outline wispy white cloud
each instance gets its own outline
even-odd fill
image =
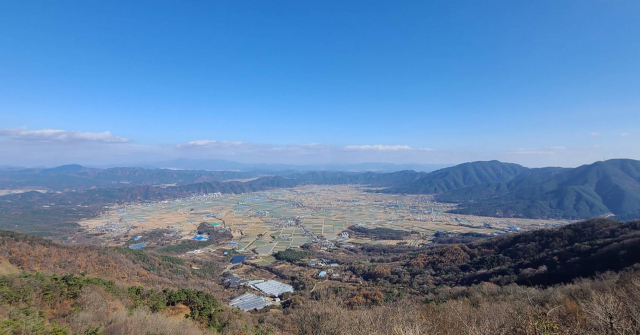
[[[422,151],[433,151],[433,149],[427,148],[413,148],[407,145],[384,145],[378,144],[376,145],[349,145],[344,147],[345,150],[353,150],[376,151],[409,151],[413,150]]]
[[[598,132],[592,132],[591,131],[590,136],[598,136],[601,134]]]
[[[507,153],[510,155],[555,155],[561,153],[565,154],[568,149],[564,146],[553,146],[555,147],[545,148],[540,149],[538,148],[521,148]]]
[[[222,141],[205,139],[203,140],[196,140],[181,144],[176,145],[179,147],[199,147],[220,148],[236,148],[250,146],[251,144],[246,142],[236,141]]]
[[[9,137],[15,140],[46,142],[88,142],[111,143],[122,143],[129,142],[128,139],[116,136],[107,131],[103,132],[83,132],[70,130],[52,129],[34,129],[32,130],[25,127],[21,127],[19,128],[8,128],[0,129],[0,136]]]
[[[156,144],[135,143],[125,138],[116,136],[109,132],[88,132],[54,129],[30,129],[23,127],[0,129],[0,164],[21,165],[46,165],[50,166],[71,163],[98,164],[131,163],[150,163],[172,159],[186,158],[193,159],[231,159],[242,162],[305,164],[380,162],[438,164],[451,164],[469,161],[495,159],[522,164],[526,166],[574,166],[612,156],[639,159],[640,151],[632,145],[626,146],[609,146],[581,147],[573,145],[566,147],[560,145],[546,147],[542,146],[522,147],[516,150],[497,148],[476,149],[465,152],[415,147],[403,144],[369,144],[337,145],[317,143],[289,144],[258,143],[220,139],[196,139],[179,143],[172,142]],[[619,133],[620,136],[632,136],[627,133]]]
[[[214,140],[206,139],[204,140],[196,140],[185,143],[178,144],[177,148],[205,148],[214,150],[218,149],[222,150],[235,149],[241,150],[256,149],[266,151],[288,153],[294,153],[309,154],[317,152],[337,152],[341,151],[350,152],[354,151],[371,152],[400,152],[423,151],[433,151],[433,149],[427,148],[414,148],[407,145],[384,145],[380,144],[370,145],[358,145],[336,146],[317,143],[300,144],[280,145],[234,141]]]
[[[273,152],[282,153],[289,155],[294,155],[298,154],[303,155],[308,155],[324,153],[329,152],[335,150],[335,147],[318,143],[309,143],[307,144],[298,144],[283,146],[271,146],[267,149]]]
[[[206,158],[219,156],[224,157],[230,156],[248,158],[256,160],[278,163],[283,162],[293,163],[344,162],[352,161],[357,162],[369,161],[382,162],[392,161],[397,162],[410,162],[416,159],[425,159],[424,153],[435,150],[428,148],[416,148],[405,145],[384,145],[380,144],[370,145],[349,145],[343,146],[315,143],[279,145],[267,143],[239,142],[209,139],[202,139],[174,145],[178,155],[187,155],[191,157],[201,157]]]

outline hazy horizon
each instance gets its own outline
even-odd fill
[[[152,169],[192,170],[225,171],[241,170],[246,171],[258,171],[262,168],[269,168],[274,171],[284,171],[290,168],[294,170],[298,169],[309,171],[318,170],[351,171],[355,172],[374,171],[391,172],[405,170],[413,170],[419,172],[431,172],[441,169],[467,163],[495,161],[516,164],[529,168],[543,168],[550,167],[573,168],[605,161],[631,158],[619,157],[614,157],[573,166],[564,166],[550,165],[532,166],[506,161],[494,160],[496,159],[466,161],[458,163],[449,163],[435,164],[380,162],[340,163],[326,163],[306,164],[284,163],[246,162],[222,159],[198,159],[180,158],[164,161],[134,162],[128,162],[104,164],[69,162],[48,165],[44,164],[24,165],[0,164],[0,168],[49,169],[64,166],[79,165],[84,167],[101,169],[110,168],[130,167]],[[217,168],[214,163],[238,164],[243,167],[223,168]],[[209,161],[214,165],[208,166]]]

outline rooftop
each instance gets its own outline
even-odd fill
[[[268,295],[277,297],[287,292],[295,292],[292,286],[287,284],[281,283],[277,281],[273,280],[268,280],[256,283],[250,283],[254,288]]]
[[[231,287],[235,287],[243,285],[248,281],[235,275],[231,275],[225,278],[225,280],[227,283],[228,281]]]
[[[267,306],[268,304],[267,300],[263,297],[249,293],[246,293],[238,297],[237,297],[229,302],[229,305],[239,308],[244,311],[257,310],[261,309]]]

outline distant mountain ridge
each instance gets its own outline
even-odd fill
[[[351,165],[298,165],[276,164],[247,164],[221,160],[176,160],[158,164],[159,167],[150,166],[144,167],[116,167],[100,168],[88,167],[76,164],[72,164],[49,168],[27,168],[7,167],[0,170],[0,189],[16,189],[25,188],[58,191],[80,190],[94,188],[116,188],[134,186],[171,184],[182,185],[197,183],[236,180],[243,180],[268,176],[299,176],[312,171],[376,174],[391,171],[405,170],[409,168],[420,169],[427,171],[437,170],[447,165],[429,165],[409,164],[399,165],[387,163],[366,163]]]
[[[73,164],[45,169],[27,169],[0,171],[0,189],[35,188],[42,188],[54,191],[79,190],[93,188],[115,188],[131,186],[172,184],[180,185],[206,182],[223,181],[255,178],[266,175],[266,172],[214,171],[191,170],[149,169],[130,167],[121,167],[101,169],[85,167],[77,164]]]
[[[230,193],[239,193],[312,184],[334,185],[345,184],[357,184],[380,188],[379,192],[409,194],[434,194],[436,201],[458,203],[455,213],[502,217],[581,219],[613,214],[624,220],[640,218],[640,161],[625,159],[615,159],[572,168],[528,168],[515,164],[492,161],[485,161],[466,163],[428,173],[408,170],[389,173],[329,171],[291,171],[273,172],[272,176],[265,172],[213,171],[124,168],[95,169],[74,165],[63,166],[51,169],[36,169],[0,172],[0,187],[15,186],[34,187],[52,184],[62,190],[86,191],[60,197],[80,204],[159,200],[189,195],[215,192]],[[32,198],[42,202],[49,196],[39,194],[25,194],[11,197],[15,200]],[[177,185],[172,187],[152,187],[167,184]]]
[[[574,219],[591,217],[608,214],[615,214],[623,219],[640,218],[640,161],[624,159],[616,159],[585,165],[572,169],[553,168],[535,169],[527,169],[510,180],[502,182],[485,182],[469,187],[455,189],[437,196],[437,200],[462,203],[457,213],[497,216],[517,216],[535,218],[561,217]]]
[[[166,169],[176,169],[217,171],[226,170],[234,170],[247,172],[252,171],[279,172],[286,171],[331,171],[354,172],[392,172],[406,170],[413,170],[423,172],[429,172],[450,166],[450,164],[406,164],[386,163],[372,162],[352,164],[340,164],[336,163],[322,164],[304,164],[300,165],[292,164],[245,163],[243,163],[220,159],[176,159],[176,160],[147,164],[149,166]]]

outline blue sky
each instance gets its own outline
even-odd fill
[[[450,1],[2,1],[0,4],[0,165],[51,165],[74,162],[92,164],[152,162],[182,157],[231,159],[246,162],[319,163],[338,162],[457,163],[474,160],[497,159],[532,166],[574,166],[599,160],[620,157],[640,159],[640,1]]]

